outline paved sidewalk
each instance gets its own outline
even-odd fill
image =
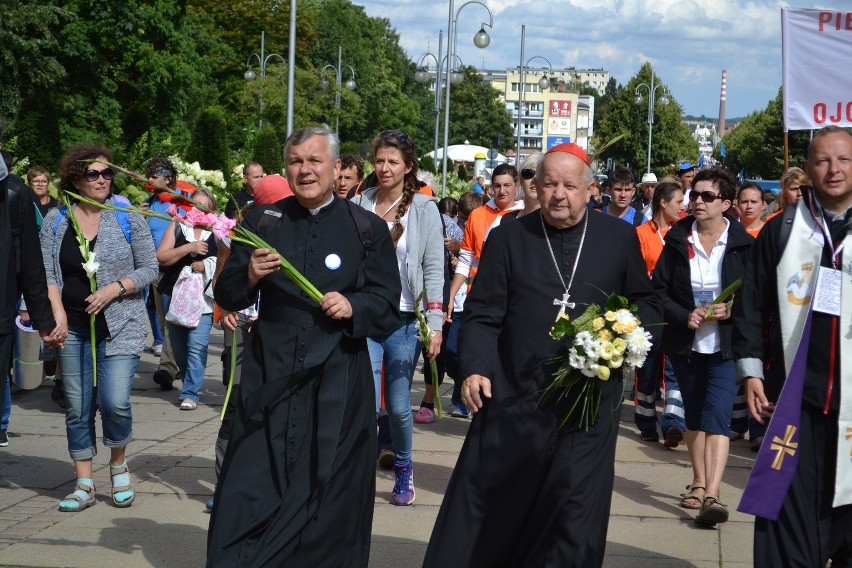
[[[49,383],[31,391],[14,390],[9,447],[0,448],[0,567],[22,566],[100,568],[108,566],[193,568],[204,566],[206,534],[209,517],[203,508],[214,488],[213,451],[224,394],[219,360],[223,335],[214,329],[201,403],[196,411],[179,411],[177,404],[178,391],[162,392],[150,378],[157,365],[152,355],[145,354],[140,362],[133,391],[134,439],[128,449],[128,461],[136,483],[137,499],[130,509],[114,508],[109,497],[108,454],[103,448],[95,460],[95,483],[98,489],[98,505],[77,514],[57,512],[56,503],[73,488],[74,472],[67,450],[63,414],[51,401]],[[731,520],[719,529],[702,529],[692,523],[692,512],[679,508],[675,497],[692,478],[685,446],[673,450],[640,441],[632,425],[632,405],[625,404],[617,450],[616,476],[605,566],[611,568],[751,567],[752,518],[734,511],[754,457],[745,441],[734,442],[721,494],[732,510]],[[448,417],[430,425],[415,425],[416,503],[411,507],[394,507],[388,503],[393,482],[391,473],[379,469],[370,566],[377,568],[420,567],[442,497],[470,421]],[[416,405],[422,392],[422,377],[417,376],[412,400]],[[447,550],[447,566],[454,566],[453,551]],[[446,404],[451,383],[444,386]]]

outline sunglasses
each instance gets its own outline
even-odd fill
[[[721,195],[714,193],[710,191],[697,191],[693,190],[690,192],[689,201],[695,202],[700,195],[704,203],[711,203],[719,199],[723,199]]]
[[[387,139],[392,138],[403,144],[409,144],[411,140],[410,140],[409,136],[402,132],[393,130],[389,130],[381,133],[379,138]]]
[[[535,170],[531,169],[521,169],[520,174],[521,178],[525,180],[530,180],[534,178],[535,176]]]
[[[91,182],[95,182],[99,177],[103,177],[104,180],[109,181],[113,179],[115,175],[114,169],[108,167],[102,170],[88,169],[83,173],[83,177],[86,181]]]

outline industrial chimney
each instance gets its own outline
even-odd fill
[[[722,73],[720,101],[718,127],[718,135],[720,138],[724,135],[726,126],[726,91],[727,71],[723,69]]]

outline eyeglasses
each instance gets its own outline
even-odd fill
[[[49,183],[47,180],[34,180],[30,183],[33,185],[45,185]]]
[[[525,180],[530,180],[534,178],[535,176],[535,170],[531,169],[522,169],[520,173],[521,178]]]
[[[704,203],[711,203],[719,199],[723,199],[720,194],[716,194],[710,191],[697,191],[693,190],[690,192],[689,201],[695,202],[700,195]]]
[[[87,181],[91,182],[95,182],[99,177],[103,177],[104,180],[109,181],[113,179],[115,174],[114,170],[108,167],[102,170],[88,169],[83,174],[83,178]]]
[[[389,130],[381,133],[379,138],[385,139],[392,138],[403,144],[407,144],[411,143],[410,137],[404,133],[400,131],[393,130]]]

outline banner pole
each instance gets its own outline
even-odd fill
[[[789,144],[788,133],[785,129],[783,139],[784,137],[784,173],[786,174],[789,169]]]

